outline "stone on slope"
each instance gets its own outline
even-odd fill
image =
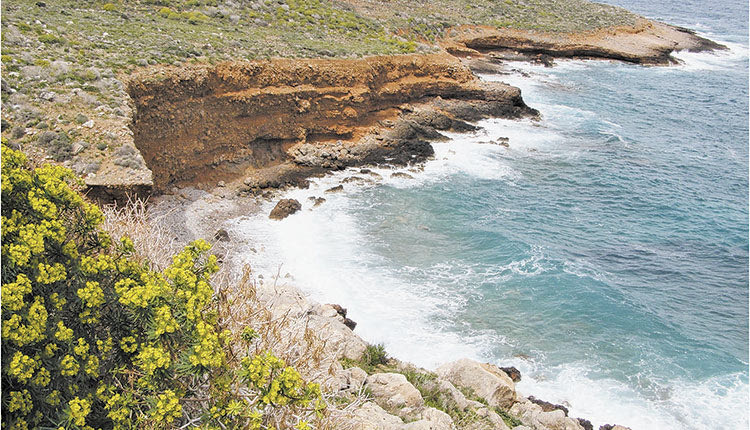
[[[390,408],[402,408],[406,407],[411,408],[422,406],[424,402],[419,391],[410,383],[409,383],[404,375],[395,373],[378,373],[367,377],[367,386],[369,387],[378,403],[383,404]]]
[[[446,379],[455,385],[472,389],[477,395],[487,400],[488,404],[506,409],[510,408],[516,400],[515,385],[511,378],[496,366],[467,359],[462,359],[445,364],[437,369],[436,373],[442,378]]]
[[[373,402],[367,402],[354,411],[351,422],[357,430],[382,430],[401,429],[404,425],[400,418],[390,414]]]
[[[510,414],[518,419],[525,425],[537,430],[584,430],[577,420],[567,417],[564,411],[557,409],[545,412],[541,406],[525,399],[513,405],[510,409]]]
[[[406,430],[451,430],[455,428],[452,418],[446,413],[434,408],[428,407],[422,412],[420,420],[406,424],[403,428]]]

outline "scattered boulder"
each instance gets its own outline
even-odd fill
[[[313,207],[315,207],[319,206],[326,201],[326,199],[322,197],[318,197],[312,196],[307,199],[313,203]]]
[[[482,407],[475,410],[477,415],[487,420],[493,424],[493,429],[498,430],[510,430],[505,422],[500,415],[493,410],[487,407]],[[514,430],[518,430],[522,427],[514,427]]]
[[[222,228],[217,231],[214,236],[214,239],[218,241],[229,241],[230,239],[228,232],[224,229]]]
[[[352,418],[353,424],[360,430],[373,430],[398,429],[403,426],[403,422],[400,418],[390,414],[382,408],[373,402],[367,402],[354,411]]]
[[[467,399],[463,393],[459,390],[449,381],[444,379],[438,378],[437,382],[437,386],[441,393],[445,394],[449,402],[454,404],[461,410],[466,410],[470,407],[479,408],[483,406],[481,403],[476,401]]]
[[[529,396],[528,399],[531,402],[536,404],[540,406],[544,412],[548,412],[556,410],[562,410],[566,416],[568,416],[569,410],[564,406],[544,401],[545,400],[538,399],[533,396]]]
[[[339,185],[325,190],[325,193],[333,193],[342,192],[344,189],[343,185]]]
[[[329,304],[335,311],[336,309],[337,314],[343,318],[343,324],[351,330],[353,331],[356,327],[357,323],[349,318],[346,317],[347,313],[347,309],[342,307],[337,304]]]
[[[419,391],[410,383],[409,383],[404,375],[396,373],[378,373],[367,377],[367,385],[371,390],[376,400],[387,407],[392,408],[402,408],[406,407],[411,408],[422,406],[424,402]]]
[[[521,378],[521,374],[519,370],[517,368],[510,366],[512,367],[499,367],[500,371],[501,370],[509,376],[514,383],[520,382]]]
[[[353,393],[358,393],[362,388],[366,381],[367,377],[367,373],[359,367],[353,367],[351,368],[345,369],[340,373],[342,380],[341,392],[342,391]]]
[[[452,418],[447,413],[431,407],[428,407],[422,412],[420,420],[406,424],[403,428],[405,430],[451,430],[455,427]]]
[[[481,363],[468,359],[461,359],[456,361],[442,365],[435,371],[439,376],[451,382],[455,385],[470,388],[479,396],[487,400],[489,405],[506,409],[511,407],[516,400],[515,385],[511,378],[496,366],[485,363]]]
[[[614,425],[606,424],[599,427],[599,430],[630,430],[630,428],[619,425]]]
[[[579,425],[585,429],[583,430],[594,430],[593,425],[590,421],[583,418],[576,418],[577,422],[578,420]]]
[[[410,175],[406,173],[400,172],[395,172],[391,174],[391,178],[398,178],[409,179],[413,179],[413,176]]]
[[[268,217],[271,219],[280,220],[285,218],[290,215],[298,211],[302,208],[301,204],[295,199],[281,199],[273,209]]]
[[[528,400],[516,402],[510,409],[509,413],[518,419],[525,425],[537,430],[584,430],[578,420],[567,417],[563,410],[557,409],[545,412],[541,406]]]

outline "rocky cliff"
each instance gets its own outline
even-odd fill
[[[455,58],[447,54],[387,56],[339,60],[302,60],[282,59],[181,67],[156,67],[143,69],[129,80],[127,88],[136,108],[132,124],[135,144],[153,173],[155,189],[163,190],[172,185],[209,184],[222,180],[241,178],[262,171],[273,177],[299,176],[360,163],[403,163],[422,160],[433,152],[425,141],[442,137],[436,130],[468,130],[474,128],[466,122],[489,116],[519,117],[538,114],[525,105],[518,89],[504,84],[481,82]],[[260,184],[274,182],[267,175],[255,182]]]

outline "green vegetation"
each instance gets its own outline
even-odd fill
[[[221,312],[223,304],[210,285],[210,276],[218,270],[215,256],[207,254],[210,247],[205,241],[193,242],[172,258],[172,264],[158,272],[136,254],[133,242],[125,236],[116,244],[99,226],[104,220],[99,207],[85,201],[75,190],[78,182],[71,171],[56,165],[31,168],[24,154],[2,146],[2,426],[11,429],[40,428],[152,428],[177,427],[188,424],[210,428],[307,428],[322,417],[326,407],[317,384],[304,382],[299,372],[268,351],[250,353],[254,336],[245,328],[241,336],[234,336]]]
[[[341,361],[344,368],[357,367],[363,369],[366,373],[371,374],[379,372],[388,371],[388,357],[383,344],[374,345],[368,344],[362,356],[359,360],[352,360],[344,357]]]

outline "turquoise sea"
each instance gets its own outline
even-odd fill
[[[644,15],[691,28],[732,48],[726,53],[677,54],[684,64],[673,67],[645,67],[601,61],[559,61],[554,69],[517,63],[515,73],[482,77],[519,86],[527,103],[542,113],[541,121],[486,120],[480,133],[452,136],[452,141],[435,144],[436,158],[409,179],[394,179],[382,168],[383,180],[376,185],[346,185],[344,194],[326,195],[327,203],[275,223],[259,217],[238,221],[237,228],[251,241],[265,246],[247,259],[258,271],[287,274],[316,301],[342,303],[359,324],[356,331],[371,343],[383,342],[390,354],[429,368],[463,356],[520,368],[524,376],[517,388],[524,394],[570,405],[571,415],[591,419],[594,424],[617,423],[640,429],[748,429],[748,4],[744,1],[620,1],[612,2]],[[343,172],[289,193],[303,202],[353,173]],[[510,148],[479,143],[508,136]]]

